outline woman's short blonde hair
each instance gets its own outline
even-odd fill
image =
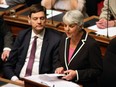
[[[82,13],[78,10],[69,10],[71,11],[67,11],[63,17],[63,22],[65,23],[72,24],[77,23],[79,26],[83,25],[83,21],[84,17]]]

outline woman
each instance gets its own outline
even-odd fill
[[[96,23],[99,28],[103,29],[109,27],[114,27],[115,26],[116,28],[116,0],[104,0],[104,8],[103,6],[102,11],[100,15],[100,20]],[[108,22],[108,27],[107,25]],[[108,21],[107,22],[107,20],[108,20]]]
[[[77,10],[73,10],[66,12],[66,13],[63,18],[64,25],[64,29],[66,34],[64,35],[62,40],[60,44],[59,51],[59,59],[61,63],[62,67],[57,68],[55,72],[55,73],[59,73],[59,74],[63,73],[67,74],[66,76],[62,77],[62,79],[71,80],[78,83],[83,85],[83,87],[98,87],[97,84],[97,78],[102,72],[102,61],[100,49],[97,43],[93,38],[88,35],[84,29],[82,29],[83,21],[84,18],[81,12]]]

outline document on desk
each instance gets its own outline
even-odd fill
[[[58,79],[57,76],[64,76],[61,74],[62,75],[58,74],[43,74],[39,75],[35,75],[27,77],[24,78],[38,83],[46,85],[50,87],[81,87],[79,85],[70,81],[62,80],[63,79]]]
[[[0,4],[0,8],[8,8],[10,6],[5,4]]]
[[[111,37],[116,36],[116,27],[109,27],[107,30],[107,28],[103,29],[98,28],[97,25],[93,25],[93,26],[88,27],[88,29],[95,30],[96,32],[96,34],[101,35],[107,36],[107,31],[108,29],[108,33],[109,37]]]
[[[62,14],[62,12],[61,11],[51,10],[47,10],[47,18],[50,18],[57,15]]]

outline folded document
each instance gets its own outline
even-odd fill
[[[0,7],[3,8],[8,8],[10,6],[5,4],[0,4]]]
[[[27,77],[24,78],[38,83],[40,83],[46,85],[50,87],[81,87],[79,85],[70,81],[68,81],[56,78],[59,76],[64,76],[64,74],[43,74],[39,75],[35,75]]]

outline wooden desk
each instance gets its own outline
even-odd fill
[[[35,82],[28,79],[26,79],[24,78],[25,85],[23,86],[26,87],[48,87],[48,86]]]
[[[19,31],[29,27],[30,25],[28,23],[28,19],[27,15],[29,14],[29,8],[26,8],[22,10],[17,12],[17,14],[16,12],[17,17],[12,17],[5,15],[4,16],[5,21],[7,21],[10,25],[14,26],[15,29],[11,29],[13,30],[13,34],[14,32],[16,36],[18,31],[19,33]],[[62,23],[58,21],[51,21],[49,18],[46,22],[46,26],[49,27],[53,28],[54,29],[59,31],[64,32],[64,29]],[[105,44],[109,44],[109,42],[113,37],[112,38],[108,38],[104,36],[98,36],[91,34],[90,35],[95,38],[98,42]],[[98,17],[96,16],[92,16],[83,20],[85,21],[83,22],[86,22],[93,19],[98,19]],[[86,28],[84,29],[88,32],[93,32],[95,31]]]
[[[7,84],[8,83],[9,83],[22,87],[24,87],[24,85],[10,80],[0,77],[0,82],[3,82]],[[0,86],[1,87],[1,84]]]
[[[23,78],[25,83],[25,87],[82,87],[82,85],[77,84],[73,82],[60,79],[56,78],[58,77],[54,75],[56,74],[42,74],[38,75],[34,75],[27,77],[25,77]]]
[[[13,17],[9,16],[9,12],[5,15],[3,16],[5,21],[7,22],[7,24],[11,26],[11,29],[14,36],[18,36],[17,35],[20,31],[25,29],[29,27],[28,20],[27,22],[27,17],[25,16],[26,17],[19,16],[17,13],[21,10],[17,10],[16,13],[16,17]],[[21,7],[21,9],[25,7],[26,6],[22,5],[24,7],[19,6]]]
[[[24,8],[22,7],[26,6],[24,4],[21,4],[17,5],[10,6],[7,8],[0,8],[0,16],[3,16],[4,14],[8,14],[10,9],[12,9],[10,8],[17,10],[15,11],[19,11],[20,10]]]

